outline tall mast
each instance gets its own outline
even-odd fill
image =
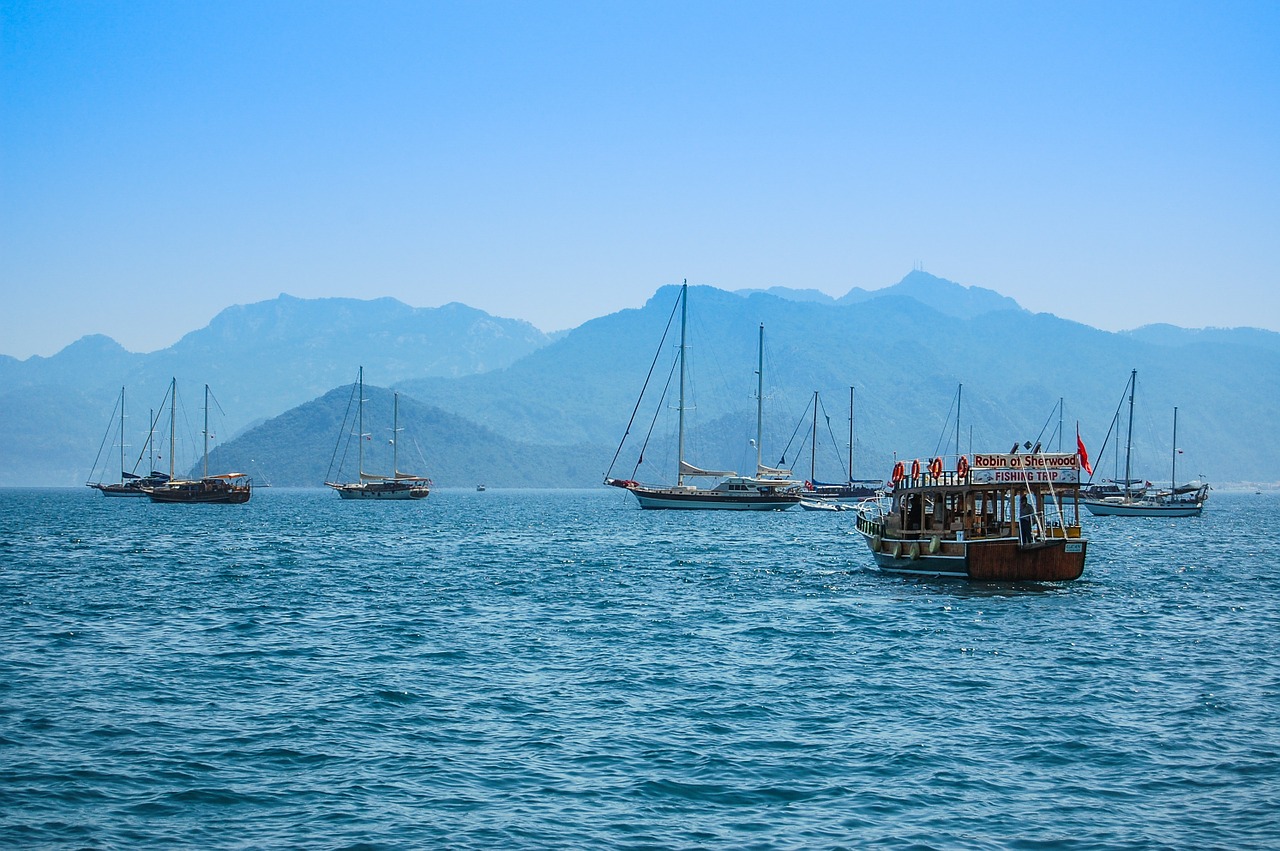
[[[393,435],[392,439],[393,453],[393,479],[398,478],[399,474],[398,469],[398,392],[393,394]]]
[[[204,390],[204,417],[203,440],[203,469],[202,477],[207,478],[208,474],[208,446],[209,432],[208,428],[209,406],[209,385],[205,383]]]
[[[687,278],[682,285],[681,296],[681,333],[679,353],[680,370],[678,416],[678,462],[677,487],[683,487],[684,449],[684,430],[685,408],[686,345],[687,301]]]
[[[1136,368],[1131,373],[1129,403],[1129,417],[1126,444],[1125,485],[1126,496],[1128,496],[1131,488],[1131,448],[1133,421],[1134,401],[1134,397],[1136,393]]]
[[[955,445],[955,452],[957,459],[960,454],[960,419],[962,391],[963,385],[959,383],[957,391],[956,416]]]
[[[853,472],[854,418],[854,387],[850,386],[849,426],[848,443],[848,483],[852,485],[853,479]]]
[[[1109,434],[1114,433],[1116,437],[1113,448],[1113,481],[1119,478],[1119,447],[1118,432],[1120,408],[1118,405],[1113,416],[1113,421],[1111,425]]]
[[[1177,445],[1177,408],[1175,405],[1173,416],[1173,444],[1172,457],[1171,480],[1171,495],[1176,492],[1177,485],[1176,482],[1176,461],[1178,452]]]
[[[121,412],[120,425],[120,460],[121,482],[124,483],[125,445],[125,387],[122,386],[120,405]]]
[[[171,403],[171,420],[169,453],[170,463],[170,471],[169,476],[171,480],[176,476],[175,464],[175,441],[176,405],[176,376],[171,379],[170,399]]]
[[[1059,405],[1059,417],[1058,440],[1058,452],[1062,454],[1063,426],[1064,404],[1064,398],[1060,396]]]
[[[149,409],[149,428],[148,441],[149,461],[148,474],[155,469],[154,460],[154,430],[155,418],[154,409]]]
[[[756,475],[759,476],[762,463],[762,438],[763,386],[763,348],[764,326],[762,322],[759,327],[758,346],[757,391],[757,435],[756,442],[757,456]]]
[[[363,424],[363,367],[360,365],[358,373],[358,476],[360,481],[363,482],[363,444],[365,438]]]
[[[817,429],[817,414],[819,402],[819,391],[815,390],[814,395],[811,446],[811,451],[810,482],[816,483],[816,451]]]

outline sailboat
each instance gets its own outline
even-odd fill
[[[858,481],[853,478],[853,458],[854,388],[850,387],[849,404],[848,459],[847,478],[844,483],[828,483],[818,481],[816,477],[816,450],[818,439],[817,419],[820,399],[818,390],[814,392],[811,450],[810,477],[805,483],[801,507],[810,510],[831,509],[826,503],[835,503],[837,511],[851,503],[856,503],[873,496],[884,484],[878,480],[868,480]]]
[[[146,488],[163,484],[169,477],[153,469],[149,475],[142,476],[125,469],[125,388],[122,387],[118,403],[119,419],[116,436],[118,442],[120,478],[119,482],[104,482],[100,480],[86,483],[90,487],[98,490],[106,497],[147,497]],[[113,415],[99,450],[99,457],[95,460],[93,469],[96,471],[108,438],[111,434],[115,419]],[[146,446],[143,451],[151,446],[154,429],[149,433]],[[139,465],[135,462],[134,469]]]
[[[1134,401],[1136,393],[1136,369],[1131,371],[1130,381],[1126,387],[1129,407],[1125,457],[1125,476],[1116,483],[1118,492],[1082,500],[1087,509],[1095,516],[1168,517],[1198,516],[1208,495],[1209,485],[1198,481],[1182,486],[1177,485],[1176,477],[1177,455],[1177,407],[1173,410],[1173,450],[1170,488],[1166,490],[1150,490],[1143,480],[1132,478],[1131,460]]]
[[[334,488],[342,499],[408,500],[426,498],[430,492],[430,480],[422,476],[400,472],[398,468],[398,449],[400,428],[398,424],[398,393],[393,394],[392,465],[392,475],[369,474],[364,471],[364,443],[367,437],[364,427],[363,367],[359,367],[355,391],[358,395],[356,438],[358,443],[357,462],[358,480],[354,482],[325,481],[326,486]],[[345,436],[340,434],[339,441],[340,447]],[[344,420],[343,431],[346,425]]]
[[[252,489],[252,481],[246,474],[238,472],[209,475],[208,468],[209,421],[210,388],[206,383],[204,387],[204,414],[202,475],[200,479],[175,479],[176,417],[176,378],[171,381],[169,396],[170,402],[170,442],[169,449],[170,469],[168,480],[161,484],[146,488],[146,493],[154,503],[170,503],[242,504],[250,500]]]
[[[687,281],[680,289],[679,395],[677,409],[677,454],[676,485],[668,486],[643,484],[633,479],[611,478],[607,472],[604,483],[631,491],[642,509],[784,510],[800,502],[799,483],[791,478],[789,470],[765,466],[762,462],[763,402],[763,343],[764,325],[760,326],[757,377],[757,409],[756,476],[740,476],[736,472],[701,469],[687,462],[684,455],[685,440],[687,325]],[[710,488],[700,488],[685,482],[690,478],[720,478],[721,482]]]

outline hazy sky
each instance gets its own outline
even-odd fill
[[[1025,306],[1112,330],[1152,323],[1280,328],[1276,251],[1280,243],[1280,2],[1239,2],[584,2],[27,2],[7,0],[0,8],[0,354],[50,355],[86,333],[105,333],[136,352],[163,348],[228,306],[277,296],[391,296],[421,308],[456,301],[553,331],[642,302],[660,285],[681,280],[733,289],[779,285],[841,293],[893,284],[918,263],[936,275],[1009,294]]]

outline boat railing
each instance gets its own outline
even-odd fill
[[[855,508],[856,514],[856,526],[859,530],[868,535],[883,534],[884,520],[892,509],[892,499],[885,495],[880,495],[868,498],[858,503]]]
[[[901,481],[897,487],[903,489],[923,489],[933,487],[961,487],[969,484],[969,478],[967,473],[963,474],[955,471],[945,471],[937,476],[927,473],[913,477],[909,476]]]

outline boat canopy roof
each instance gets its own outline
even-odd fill
[[[687,462],[681,461],[679,467],[680,474],[686,476],[719,477],[737,476],[736,471],[721,471],[705,470],[695,467]]]

